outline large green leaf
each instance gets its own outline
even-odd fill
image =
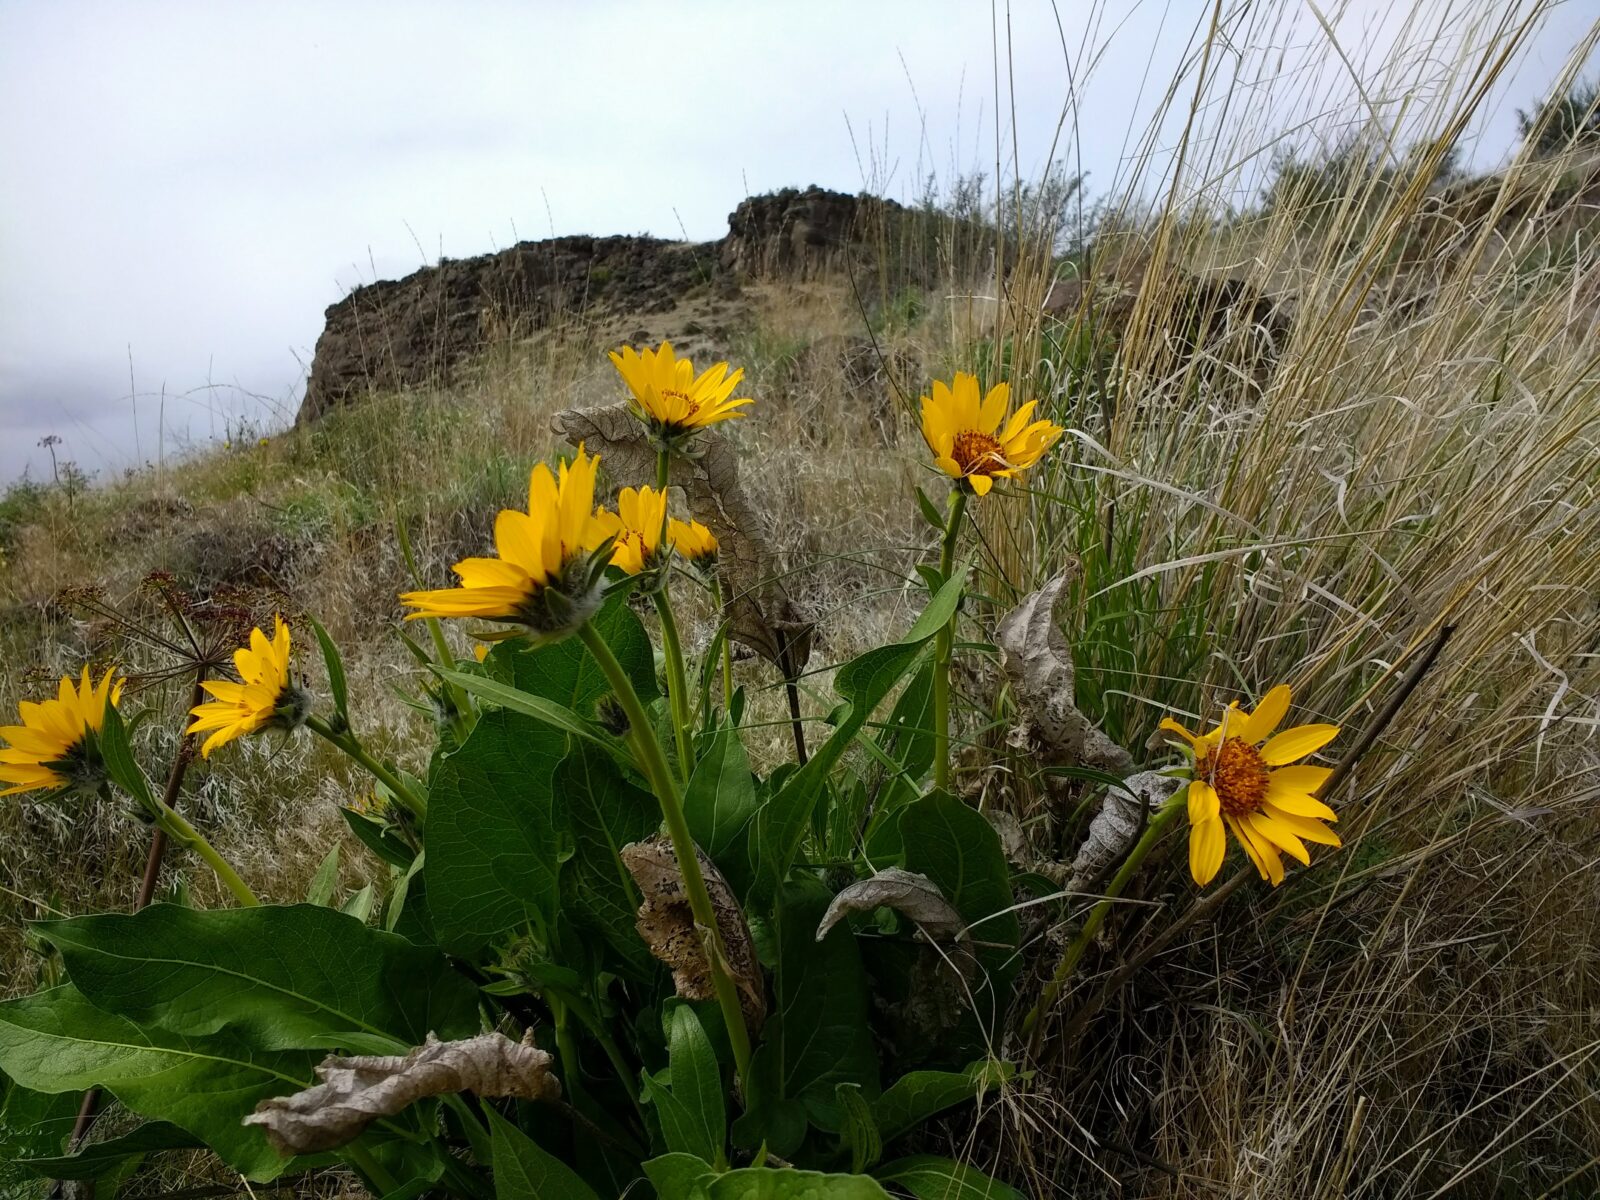
[[[707,1188],[708,1200],[891,1200],[890,1195],[877,1181],[867,1176],[824,1173],[791,1169],[743,1168],[725,1173],[711,1182]]]
[[[991,1059],[972,1063],[963,1071],[922,1070],[905,1073],[886,1089],[872,1106],[874,1116],[883,1139],[886,1143],[906,1133],[940,1112],[981,1095],[986,1089],[1000,1085],[1015,1073],[1011,1064]]]
[[[925,647],[954,615],[962,594],[962,580],[954,579],[943,585],[903,638],[867,652],[841,667],[835,675],[834,688],[846,702],[832,734],[818,747],[806,765],[793,773],[757,815],[757,834],[751,849],[758,899],[772,897],[797,856],[826,780],[876,708],[915,663]]]
[[[706,1188],[717,1175],[712,1165],[692,1154],[673,1152],[646,1161],[643,1165],[647,1178],[655,1188],[657,1200],[705,1200]]]
[[[141,1028],[126,1019],[93,1006],[70,984],[0,1004],[0,1068],[23,1086],[41,1092],[75,1092],[99,1085],[113,1093],[127,1108],[152,1120],[171,1122],[201,1139],[232,1167],[254,1180],[274,1179],[290,1163],[274,1151],[260,1130],[240,1123],[266,1097],[307,1088],[318,1053],[258,1050],[225,1033],[202,1039]]]
[[[46,1178],[64,1180],[84,1180],[97,1178],[120,1167],[131,1158],[166,1150],[193,1148],[203,1144],[195,1135],[167,1121],[147,1121],[124,1134],[92,1143],[72,1155],[21,1159],[18,1164]]]
[[[637,977],[648,979],[654,974],[655,962],[635,927],[639,899],[636,887],[618,855],[623,846],[646,838],[661,824],[660,808],[654,796],[626,780],[611,757],[584,743],[574,742],[570,753],[558,764],[552,784],[571,830],[574,854],[560,877],[566,912],[582,927],[599,933]]]
[[[495,648],[483,664],[490,677],[526,693],[554,702],[586,719],[594,717],[594,702],[611,690],[607,679],[580,639],[574,637],[528,651],[521,642],[508,641]],[[659,695],[652,646],[641,622],[628,606],[626,596],[619,593],[608,600],[590,624],[602,635],[646,706]]]
[[[510,1123],[492,1108],[486,1107],[491,1128],[494,1164],[495,1200],[599,1200],[595,1192],[573,1170]]]
[[[556,815],[552,776],[566,751],[566,735],[529,717],[503,710],[483,713],[462,747],[440,761],[432,780],[425,829],[427,853],[423,874],[431,917],[442,947],[454,953],[472,955],[501,933],[529,924],[549,926],[560,903],[559,870],[572,851],[570,834]]]
[[[668,1018],[670,1087],[647,1075],[647,1087],[662,1127],[662,1132],[669,1151],[689,1154],[708,1162],[721,1162],[727,1132],[722,1078],[714,1050],[692,1007],[686,1004],[675,1005]]]
[[[201,911],[159,903],[132,915],[106,914],[42,923],[35,927],[60,950],[74,984],[92,1004],[141,1024],[196,1037],[228,1029],[248,1044],[268,1050],[331,1047],[342,1033],[384,1034],[408,1045],[420,1044],[430,1031],[442,1038],[468,1036],[477,1030],[476,989],[436,950],[370,927],[336,910],[308,904]]]
[[[749,854],[747,844],[750,824],[759,806],[749,761],[736,728],[726,724],[719,729],[696,766],[684,796],[685,816],[695,842],[717,864],[734,890],[743,893],[749,881]]]
[[[839,1083],[856,1083],[870,1102],[879,1092],[878,1062],[868,1023],[868,987],[853,934],[846,923],[840,923],[819,943],[814,936],[832,895],[815,879],[798,879],[784,886],[776,916],[777,959],[774,1009],[767,1022],[757,1057],[765,1059],[777,1092],[776,1100],[801,1101],[812,1123],[836,1132],[842,1119],[836,1089]],[[774,1097],[761,1096],[762,1104],[772,1104]]]
[[[976,1169],[950,1159],[931,1155],[919,1155],[897,1160],[876,1171],[877,1177],[905,1189],[919,1200],[1023,1200],[1022,1194]]]
[[[572,836],[554,793],[553,776],[567,749],[568,735],[561,728],[509,707],[485,713],[463,746],[439,761],[433,775],[425,832],[427,852],[424,874],[431,918],[441,946],[454,953],[472,956],[500,934],[528,924],[549,927],[561,903],[560,866],[573,853]],[[501,643],[483,664],[490,679],[526,697],[556,705],[573,719],[586,723],[594,716],[595,702],[610,690],[605,677],[578,638],[528,650],[519,642]],[[593,619],[646,704],[658,694],[649,639],[622,596],[616,596]]]
[[[1014,911],[1008,866],[998,836],[986,818],[974,808],[948,793],[935,792],[903,808],[898,824],[906,869],[928,876],[968,923],[974,941],[988,945],[979,949],[979,958],[1000,989],[1007,985],[1018,967],[1016,947],[1020,939],[1020,923]]]

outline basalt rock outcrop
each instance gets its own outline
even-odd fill
[[[744,199],[729,217],[729,234],[718,242],[688,243],[648,237],[572,236],[520,243],[500,252],[463,260],[445,260],[400,279],[359,286],[327,310],[297,421],[304,425],[373,391],[447,383],[453,371],[493,343],[544,329],[566,314],[623,317],[670,313],[688,300],[712,295],[735,296],[742,282],[757,280],[807,280],[871,260],[876,247],[904,240],[886,236],[886,228],[903,220],[908,211],[891,201],[809,187]]]

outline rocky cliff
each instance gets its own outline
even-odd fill
[[[549,326],[556,317],[578,313],[617,317],[669,313],[690,297],[734,296],[743,282],[760,279],[812,279],[870,259],[876,248],[889,244],[907,210],[889,200],[837,193],[812,186],[744,199],[729,217],[729,233],[718,242],[686,243],[647,237],[565,237],[520,243],[500,252],[463,260],[445,260],[400,279],[361,286],[327,309],[297,422],[305,424],[372,391],[446,382],[453,370],[499,338],[522,335]]]

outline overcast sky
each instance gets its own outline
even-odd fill
[[[242,415],[273,429],[291,420],[325,308],[356,283],[404,274],[439,255],[464,257],[555,232],[721,237],[727,214],[745,194],[809,183],[909,197],[929,169],[943,176],[995,163],[993,28],[988,0],[635,3],[91,3],[0,0],[0,482],[50,472],[40,438],[60,435],[59,453],[101,476],[218,437]],[[1200,0],[1011,0],[1009,91],[1015,97],[1017,160],[1025,176],[1044,167],[1075,80],[1078,142],[1057,149],[1090,171],[1090,192],[1110,189],[1137,131],[1211,8]],[[1559,4],[1474,131],[1476,160],[1498,162],[1514,137],[1514,110],[1537,99],[1596,16],[1595,0]],[[1382,48],[1400,34],[1408,0],[1322,0],[1345,45]],[[1340,71],[1306,0],[1298,20],[1276,27],[1286,59],[1338,82]],[[1455,6],[1469,16],[1535,0],[1484,0]]]

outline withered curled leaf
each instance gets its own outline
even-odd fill
[[[513,1097],[550,1102],[560,1097],[560,1083],[551,1072],[552,1056],[533,1044],[531,1030],[520,1044],[495,1031],[464,1040],[440,1042],[430,1034],[424,1044],[401,1056],[329,1056],[315,1069],[322,1083],[294,1094],[264,1100],[242,1123],[261,1127],[275,1148],[285,1155],[309,1154],[334,1148],[350,1142],[375,1120],[395,1114],[417,1101],[442,1094],[469,1091],[485,1097]]]
[[[870,912],[881,906],[893,908],[913,923],[927,940],[938,943],[954,942],[964,934],[965,923],[960,914],[948,901],[935,883],[924,875],[895,867],[889,867],[867,879],[858,881],[846,887],[830,903],[817,929],[816,940],[820,942],[850,912]]]
[[[1134,769],[1131,754],[1113,742],[1078,709],[1075,702],[1075,670],[1068,642],[1054,620],[1054,610],[1061,593],[1079,571],[1077,562],[1029,595],[999,622],[995,637],[1027,726],[1025,742],[1034,742],[1052,764],[1088,766],[1124,777]]]
[[[1120,788],[1109,788],[1100,810],[1091,822],[1087,834],[1076,855],[1066,887],[1068,891],[1082,891],[1092,887],[1107,875],[1132,847],[1142,830],[1147,814],[1160,809],[1181,785],[1183,781],[1154,771],[1143,771],[1125,778]]]
[[[732,637],[771,661],[788,678],[798,677],[810,659],[813,625],[802,618],[781,584],[783,573],[771,547],[766,522],[750,502],[739,481],[736,451],[720,433],[704,430],[694,438],[695,459],[673,456],[670,482],[684,489],[691,515],[708,527],[719,542],[718,565],[730,611]],[[569,409],[556,414],[552,422],[555,432],[575,446],[580,443],[601,456],[605,471],[620,486],[655,485],[658,453],[625,403],[587,410]]]
[[[666,838],[660,836],[624,846],[619,854],[643,896],[635,925],[653,955],[670,969],[678,996],[692,1000],[707,1000],[715,998],[714,984],[704,942],[698,931],[673,848]],[[762,1029],[767,1012],[763,980],[746,919],[733,892],[711,860],[697,849],[696,854],[717,923],[730,974],[738,989],[741,1008],[752,1037]]]

